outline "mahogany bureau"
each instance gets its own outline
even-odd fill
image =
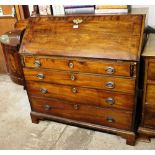
[[[134,145],[135,141],[135,125],[137,102],[138,82],[139,62],[145,15],[141,14],[134,14],[117,15],[85,15],[63,16],[35,17],[30,18],[21,44],[20,51],[27,91],[32,111],[31,112],[32,123],[38,123],[39,120],[51,120],[102,131],[119,135],[127,139],[127,144]]]
[[[148,38],[148,40],[143,52],[142,55],[144,59],[144,87],[143,100],[142,117],[141,124],[138,130],[138,131],[143,138],[148,141],[150,137],[151,137],[155,136],[155,34],[150,34]]]

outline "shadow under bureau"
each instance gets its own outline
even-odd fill
[[[144,23],[145,16],[142,14],[134,14],[119,15],[85,15],[63,16],[35,17],[30,18],[21,43],[20,52],[23,68],[25,83],[31,107],[31,114],[32,122],[36,123],[40,120],[51,120],[111,133],[119,135],[127,139],[127,144],[131,145],[135,145],[135,129],[137,101],[138,87],[139,57],[140,59],[141,46]]]

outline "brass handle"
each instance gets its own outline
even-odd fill
[[[114,120],[110,115],[108,118],[107,116],[107,120],[109,123],[113,123],[114,121]]]
[[[70,69],[74,68],[74,65],[71,61],[69,64],[69,68],[72,68]]]
[[[75,79],[76,79],[74,75],[70,75],[72,76],[70,77],[73,82]]]
[[[107,82],[105,86],[107,87],[105,88],[113,89],[114,87],[114,82]]]
[[[109,104],[109,105],[113,105],[115,102],[113,98],[109,97],[107,98],[106,98],[105,102]]]
[[[74,18],[73,23],[77,25],[83,22],[83,20],[78,18],[76,19],[75,20]]]
[[[75,110],[77,110],[81,107],[80,106],[79,104],[75,104],[74,107]]]
[[[44,79],[44,74],[38,74],[35,76],[39,79]]]
[[[44,110],[50,110],[52,107],[48,105],[45,105],[43,106]]]
[[[36,67],[40,67],[41,66],[41,62],[38,60],[37,59],[34,63],[34,64]]]
[[[107,67],[105,70],[107,74],[113,74],[115,71],[116,70],[112,67]]]
[[[48,93],[48,90],[44,88],[41,88],[40,90],[42,94],[44,94]]]
[[[77,93],[77,89],[74,87],[73,89],[72,87],[72,92],[75,93]]]

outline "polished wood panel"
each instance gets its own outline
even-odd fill
[[[88,73],[105,74],[110,75],[125,76],[129,77],[133,75],[132,70],[133,65],[134,67],[134,63],[132,62],[117,61],[103,60],[97,60],[91,59],[93,60],[69,58],[53,57],[35,56],[25,56],[24,59],[24,63],[25,67],[34,68],[44,68],[53,69],[68,70],[84,72]],[[136,70],[135,71],[136,73]]]
[[[0,18],[0,35],[4,34],[6,32],[14,29],[14,25],[16,21],[16,18],[9,18],[5,17],[7,18]],[[5,59],[4,58],[3,51],[1,45],[0,46],[0,73],[4,73],[3,74],[7,72]]]
[[[155,85],[153,84],[148,84],[146,90],[146,100],[147,104],[153,104],[155,108]]]
[[[70,101],[70,102],[83,104],[96,106],[112,108],[116,108],[126,110],[133,110],[134,102],[134,95],[117,93],[113,93],[109,91],[100,90],[77,87],[61,85],[45,83],[33,82],[27,81],[27,84],[26,84],[28,92],[30,95],[31,96],[37,96],[41,97],[54,98],[62,100]],[[73,91],[74,87],[76,90],[76,92]]]
[[[154,80],[155,82],[155,59],[150,59],[148,63],[148,78],[146,79],[150,80]]]
[[[79,73],[66,71],[48,70],[38,69],[40,70],[34,69],[30,69],[24,68],[25,79],[28,80],[32,81],[48,82],[52,83],[69,85],[76,86],[80,86],[85,87],[102,89],[114,91],[126,92],[134,94],[135,88],[135,79],[124,78],[107,76],[102,76],[98,74],[93,74]]]
[[[106,15],[102,16],[98,15],[89,16],[85,15],[83,16],[78,16],[74,17],[70,16],[55,17],[33,18],[30,19],[29,27],[27,29],[21,46],[20,53],[26,53],[44,55],[46,50],[46,55],[59,56],[85,57],[88,58],[105,58],[109,59],[132,60],[138,60],[138,58],[140,51],[141,36],[143,29],[141,29],[144,21],[144,15]],[[78,28],[74,29],[74,21],[83,21],[78,24]]]
[[[32,97],[30,98],[31,102],[32,111],[34,111],[44,113],[61,117],[90,123],[98,124],[106,126],[113,127],[121,129],[130,130],[131,126],[131,117],[132,113],[128,112],[124,112],[115,110],[111,110],[107,109],[99,108],[86,105],[82,105],[78,104],[67,103],[57,100],[48,100],[44,98],[43,99],[33,98]]]

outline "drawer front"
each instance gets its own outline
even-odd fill
[[[133,75],[133,72],[132,68],[135,67],[133,62],[122,62],[105,60],[101,61],[102,60],[93,60],[75,59],[68,59],[62,58],[64,59],[58,58],[54,58],[39,56],[26,56],[25,58],[24,56],[24,61],[25,67],[34,68],[43,68],[54,69],[76,71],[90,73],[102,74],[109,75],[125,76],[129,77]]]
[[[155,80],[155,60],[154,59],[150,59],[152,60],[149,60],[148,67],[148,80]]]
[[[130,130],[131,128],[132,117],[132,113],[128,112],[124,112],[117,110],[110,110],[96,107],[85,105],[76,104],[72,104],[67,102],[63,102],[58,100],[51,100],[43,99],[31,98],[31,104],[32,110],[38,112],[48,114],[70,119],[84,122],[97,124],[106,126],[111,127],[127,130]]]
[[[69,85],[76,86],[80,86],[93,88],[97,88],[101,89],[117,91],[124,92],[134,93],[135,87],[135,79],[123,78],[114,77],[110,76],[103,76],[95,74],[85,74],[72,72],[62,71],[58,71],[52,70],[54,71],[44,70],[38,70],[26,69],[25,67],[24,72],[26,81],[27,80],[39,81],[44,82],[48,82],[52,83]]]
[[[145,102],[150,105],[155,107],[155,85],[151,84],[147,84],[146,91],[146,101]]]
[[[46,97],[50,98],[54,98],[62,100],[70,101],[70,102],[83,104],[97,106],[102,107],[117,108],[125,110],[133,110],[134,102],[134,95],[126,94],[113,93],[111,92],[98,89],[91,89],[79,87],[66,86],[62,85],[52,84],[36,82],[27,82],[27,88],[28,92],[31,96]]]
[[[153,107],[149,105],[145,105],[144,114],[144,122],[143,123],[145,127],[154,128],[155,128],[155,107]]]

